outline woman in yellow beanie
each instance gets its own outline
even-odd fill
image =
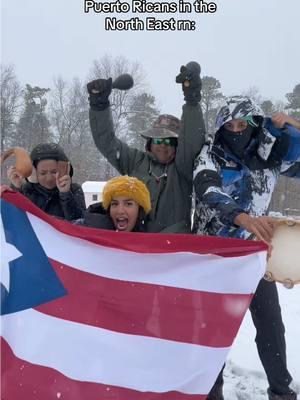
[[[83,219],[76,222],[87,226],[105,229],[130,232],[131,231],[145,231],[147,215],[151,209],[150,193],[144,183],[136,178],[125,175],[113,178],[106,183],[103,190],[103,199],[102,203],[93,204],[85,214]]]

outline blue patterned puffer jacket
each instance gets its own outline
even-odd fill
[[[238,214],[245,212],[255,216],[266,215],[275,186],[280,174],[300,178],[300,131],[288,125],[283,129],[275,128],[270,118],[264,118],[262,110],[250,99],[238,96],[234,96],[228,99],[218,113],[216,123],[217,132],[212,143],[205,144],[195,161],[194,174],[195,211],[194,215],[193,228],[194,233],[229,237],[246,238],[251,234],[235,225],[233,221]],[[222,140],[222,129],[225,123],[233,119],[246,119],[254,126],[250,141],[245,150],[242,158],[233,154]]]

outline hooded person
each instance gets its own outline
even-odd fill
[[[144,183],[134,177],[124,176],[120,176],[111,179],[104,185],[102,196],[102,203],[96,203],[91,205],[85,213],[83,219],[76,221],[76,224],[97,228],[120,231],[133,232],[143,232],[146,230],[147,216],[151,209],[150,193]]]
[[[186,103],[183,107],[183,112],[181,121],[174,116],[166,114],[160,115],[153,124],[152,128],[140,133],[146,140],[146,151],[139,150],[128,145],[119,139],[115,135],[109,99],[112,88],[112,79],[99,79],[88,83],[87,88],[89,93],[90,107],[90,125],[95,144],[104,157],[115,167],[120,174],[134,176],[141,180],[150,191],[152,208],[149,217],[147,228],[148,232],[191,232],[191,220],[190,216],[191,208],[192,183],[194,158],[199,152],[204,142],[205,131],[202,113],[199,103],[201,98],[200,93],[201,88],[200,65],[193,63],[182,68],[177,78],[177,82],[182,84]],[[197,68],[193,68],[196,64]],[[188,82],[187,86],[184,82]]]
[[[212,142],[205,145],[195,162],[194,176],[195,208],[193,229],[195,233],[248,239],[254,236],[270,244],[276,224],[274,220],[266,215],[276,183],[280,174],[291,176],[300,177],[300,132],[293,127],[284,123],[292,121],[284,114],[277,115],[272,118],[264,118],[263,112],[251,99],[237,96],[228,99],[218,112],[216,122],[216,133]],[[287,368],[284,331],[276,284],[262,279],[259,284],[250,306],[253,321],[257,332],[256,339],[257,349],[269,382],[268,395],[270,400],[296,400],[296,394],[289,386],[292,378]],[[221,372],[214,387],[208,396],[207,400],[222,400],[223,377]]]
[[[33,166],[33,175],[26,180],[21,177],[16,171],[14,167],[10,167],[8,171],[8,179],[10,180],[12,188],[19,191],[27,197],[36,205],[48,214],[67,220],[73,220],[82,217],[84,209],[86,209],[85,204],[84,195],[80,185],[72,182],[73,169],[66,155],[61,147],[55,143],[43,143],[34,147],[30,154],[30,156]],[[65,171],[60,176],[59,171],[60,164],[64,166]]]

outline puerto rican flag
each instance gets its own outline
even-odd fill
[[[205,399],[223,365],[259,281],[264,274],[266,262],[266,246],[260,242],[188,235],[152,234],[116,232],[76,226],[47,215],[18,193],[6,192],[1,202],[1,245],[2,249],[1,268],[1,332],[2,390],[1,399],[6,400],[180,400]]]

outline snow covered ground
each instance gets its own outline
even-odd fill
[[[229,355],[229,359],[224,373],[225,381],[224,391],[226,400],[267,400],[266,390],[268,386],[265,374],[258,356],[254,339],[255,337],[255,330],[249,312],[248,312],[241,327],[238,335]],[[286,330],[287,354],[289,370],[294,379],[297,386],[297,391],[300,395],[300,284],[292,289],[286,289],[280,283],[278,286],[281,308]]]

